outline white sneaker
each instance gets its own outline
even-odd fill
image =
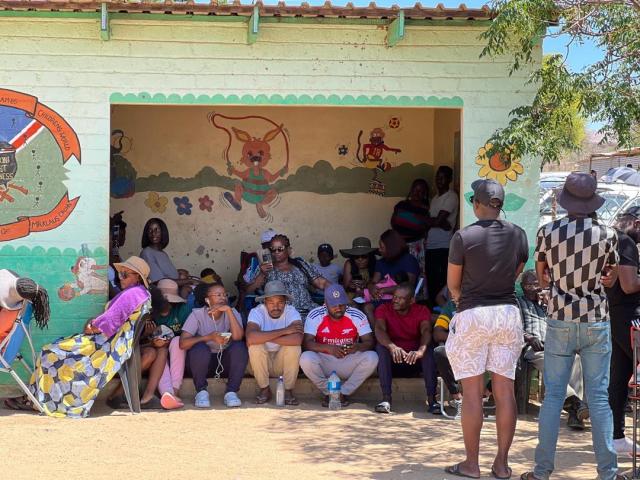
[[[224,404],[228,407],[232,408],[237,407],[241,407],[242,403],[236,392],[227,392],[224,396]]]
[[[462,399],[453,399],[449,400],[449,405],[451,408],[455,408],[456,412],[455,414],[455,418],[459,418],[461,417],[462,409]]]
[[[208,391],[206,389],[200,391],[196,394],[194,404],[196,408],[210,408],[211,404],[210,403],[210,399]]]
[[[633,456],[633,442],[629,437],[625,437],[620,439],[614,439],[613,442],[614,449],[618,456],[623,455]],[[636,452],[640,453],[640,446],[637,446]]]

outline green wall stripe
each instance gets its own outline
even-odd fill
[[[116,92],[110,95],[110,102],[114,104],[175,104],[198,105],[323,105],[350,106],[383,106],[440,107],[450,107],[459,108],[463,107],[463,99],[457,96],[452,97],[394,96],[381,96],[375,95],[370,97],[361,95],[356,97],[349,95],[344,96],[334,95],[299,95],[266,95],[262,94],[255,96],[246,94],[241,96],[235,95],[201,95],[187,94],[183,95],[173,94],[166,95],[161,93],[152,94],[147,92],[133,93],[122,93]]]

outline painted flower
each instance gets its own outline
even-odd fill
[[[214,202],[210,199],[208,195],[199,198],[199,206],[200,210],[205,211],[205,210],[211,213]]]
[[[193,206],[190,202],[187,196],[181,197],[174,197],[174,202],[176,206],[177,213],[180,215],[191,215],[191,210]]]
[[[148,196],[144,203],[152,212],[159,213],[164,213],[168,202],[168,198],[160,195],[155,192],[149,192]]]
[[[518,175],[524,174],[524,169],[519,159],[513,157],[509,149],[507,149],[502,153],[497,153],[488,158],[487,153],[492,147],[492,144],[488,143],[478,150],[478,154],[476,158],[476,164],[481,167],[478,172],[478,176],[498,181],[501,185],[506,185],[508,180],[516,182]]]

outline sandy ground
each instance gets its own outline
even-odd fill
[[[0,409],[0,429],[3,439],[0,478],[13,480],[43,478],[50,480],[73,478],[111,479],[126,478],[151,479],[202,478],[231,479],[365,479],[440,480],[456,478],[442,472],[445,466],[461,459],[463,449],[459,422],[426,414],[423,405],[398,405],[399,411],[389,416],[372,413],[371,406],[359,403],[337,412],[322,409],[317,402],[306,401],[296,408],[257,407],[246,402],[242,409],[226,410],[217,397],[211,410],[202,411],[190,407],[176,412],[148,412],[134,416],[124,412],[114,412],[102,405],[96,405],[90,418],[82,420],[54,419]],[[557,458],[557,474],[554,479],[591,479],[596,477],[589,429],[583,433],[566,430],[563,422]],[[537,426],[535,416],[520,418],[511,458],[514,475],[530,468],[536,441]],[[481,462],[484,478],[489,478],[489,470],[495,450],[494,423],[486,422],[484,431]],[[631,462],[625,459],[620,463],[623,470],[630,470]]]

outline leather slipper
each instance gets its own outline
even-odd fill
[[[146,410],[157,410],[162,409],[161,401],[155,396],[153,396],[149,401],[140,404],[141,409]]]
[[[496,468],[492,466],[491,471],[491,476],[496,479],[499,480],[508,480],[511,478],[512,474],[512,469],[509,467],[507,467],[508,475],[506,476],[500,476],[496,473],[495,469]]]
[[[444,471],[449,474],[460,477],[475,479],[479,479],[481,477],[479,476],[474,476],[463,473],[460,469],[460,465],[459,463],[448,467],[446,467]]]

